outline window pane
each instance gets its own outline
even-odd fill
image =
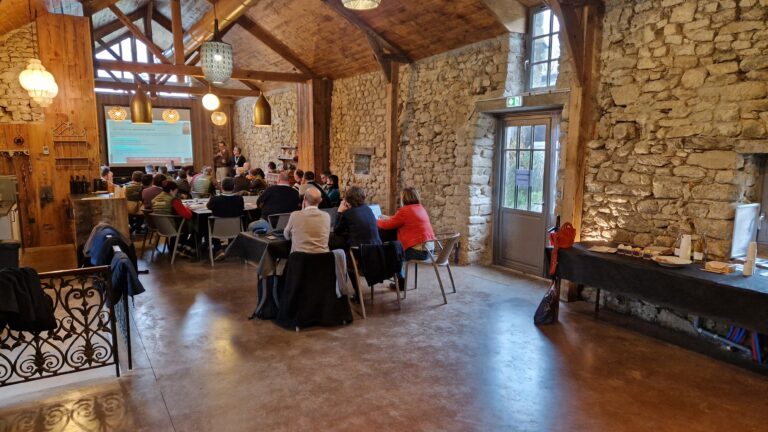
[[[507,141],[505,149],[514,149],[518,148],[518,127],[515,126],[507,128],[506,137]]]
[[[551,63],[549,85],[554,87],[555,86],[557,82],[557,78],[559,74],[559,62],[557,61],[552,61]]]
[[[97,76],[101,78],[108,78],[112,77],[104,70],[100,69],[97,72]]]
[[[550,59],[559,59],[560,55],[560,42],[559,38],[557,34],[556,34],[552,36],[552,40],[551,45],[552,46],[551,55]]]
[[[516,177],[516,182],[517,190],[515,204],[515,208],[521,210],[528,210],[528,200],[530,180],[530,173],[531,151],[521,151],[519,155],[519,165]]]
[[[530,174],[531,196],[530,211],[537,212],[543,212],[544,194],[544,175],[545,151],[533,151],[532,169]]]
[[[109,60],[119,60],[112,56],[107,50],[103,50],[103,51],[98,52],[95,57],[98,59]]]
[[[533,138],[532,133],[532,126],[522,126],[521,129],[520,148],[527,149],[533,148],[532,147]],[[527,165],[525,165],[520,168],[527,168]]]
[[[534,128],[534,137],[533,148],[538,149],[544,149],[546,146],[546,125],[535,125]]]
[[[548,86],[548,79],[547,63],[533,65],[531,72],[531,88],[540,88]]]
[[[541,37],[533,40],[532,61],[535,62],[540,62],[549,60],[549,37]]]
[[[539,36],[550,32],[550,21],[551,13],[549,9],[546,9],[541,11],[534,14],[533,21],[533,36]]]
[[[515,180],[516,165],[517,163],[515,151],[507,151],[505,157],[504,199],[503,204],[505,208],[514,208]]]
[[[147,52],[145,48],[138,48],[137,46],[137,62],[144,63],[148,63],[148,59]],[[136,44],[140,43],[138,40]]]
[[[122,60],[125,61],[132,61],[131,43],[131,39],[129,38],[130,39],[126,39],[121,42],[121,52]]]
[[[559,21],[557,17],[553,15],[553,19],[552,30],[553,33],[559,32],[560,28],[559,25]]]

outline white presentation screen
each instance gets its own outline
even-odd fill
[[[177,166],[193,164],[193,153],[192,136],[189,109],[177,109],[181,119],[172,124],[165,122],[162,118],[163,108],[153,108],[153,124],[133,124],[130,120],[130,107],[124,107],[128,114],[128,118],[122,121],[115,121],[109,118],[108,112],[113,106],[105,106],[106,132],[108,158],[110,166],[141,167],[148,165],[166,165],[172,162]]]

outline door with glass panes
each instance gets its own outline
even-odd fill
[[[504,119],[498,147],[497,174],[498,182],[494,247],[494,255],[497,264],[532,274],[543,275],[544,258],[544,249],[546,242],[546,230],[552,222],[553,199],[554,195],[550,189],[556,185],[552,177],[556,172],[555,164],[557,159],[553,154],[557,147],[552,129],[554,123],[552,115],[544,116],[510,117]]]

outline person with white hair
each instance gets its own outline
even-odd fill
[[[292,240],[291,252],[318,253],[330,252],[328,244],[331,229],[330,224],[330,217],[328,213],[320,210],[318,207],[322,200],[322,196],[321,191],[315,188],[312,188],[307,190],[304,196],[303,206],[302,210],[291,213],[289,220],[284,231],[284,235],[286,239]]]

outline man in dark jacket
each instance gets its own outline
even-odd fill
[[[257,201],[257,205],[261,210],[261,220],[252,222],[248,227],[249,231],[268,231],[270,227],[268,220],[269,216],[275,214],[289,213],[300,210],[301,202],[298,191],[291,187],[290,181],[292,176],[287,172],[282,172],[279,176],[278,184],[267,188],[259,197]]]
[[[213,216],[220,218],[238,218],[242,216],[244,211],[244,200],[242,196],[234,195],[234,181],[231,177],[227,177],[222,180],[222,194],[220,195],[211,197],[207,204],[207,208],[211,210]],[[221,249],[221,241],[217,239],[212,239],[212,245],[215,252]],[[224,255],[223,252],[215,259],[223,259]]]

